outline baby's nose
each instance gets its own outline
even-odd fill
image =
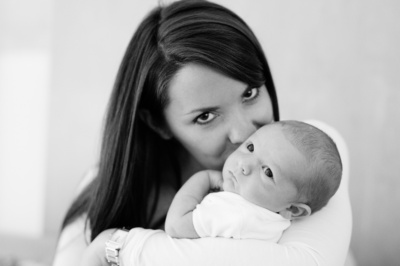
[[[242,167],[242,174],[246,176],[250,174],[250,169],[246,167]]]
[[[242,174],[246,176],[250,175],[252,171],[253,167],[252,161],[247,159],[241,161],[241,165],[240,166]]]

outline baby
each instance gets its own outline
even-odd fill
[[[262,127],[252,135],[235,151],[226,160],[222,172],[209,170],[199,172],[192,176],[182,187],[175,196],[168,213],[165,227],[166,231],[170,236],[178,238],[223,237],[241,239],[250,238],[267,240],[277,242],[280,238],[283,231],[289,227],[292,219],[308,216],[324,207],[337,190],[341,180],[342,168],[340,156],[336,146],[330,137],[320,130],[308,124],[297,121],[280,121]],[[221,192],[208,193],[214,189]]]

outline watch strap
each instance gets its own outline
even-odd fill
[[[120,266],[120,259],[119,254],[122,247],[124,243],[128,233],[128,231],[124,229],[118,229],[112,234],[110,239],[105,243],[105,256],[108,263],[112,266]]]

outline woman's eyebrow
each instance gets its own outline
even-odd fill
[[[212,106],[208,107],[203,107],[191,110],[191,111],[185,114],[185,115],[189,115],[195,113],[212,112],[218,110],[219,108],[215,106]]]
[[[219,109],[219,107],[217,106],[211,106],[207,107],[203,107],[194,109],[184,115],[188,115],[199,112],[206,112],[215,111]],[[241,95],[243,96],[248,90],[252,88],[256,88],[256,86],[246,85],[244,89],[243,88],[243,93]]]

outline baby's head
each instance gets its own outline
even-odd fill
[[[337,191],[341,180],[342,168],[340,156],[335,144],[329,136],[320,130],[308,124],[297,121],[281,121],[262,127],[251,136],[234,152],[226,160],[223,171],[224,184],[222,189],[239,194],[251,202],[275,212],[279,213],[283,216],[290,219],[309,215],[321,209]]]

